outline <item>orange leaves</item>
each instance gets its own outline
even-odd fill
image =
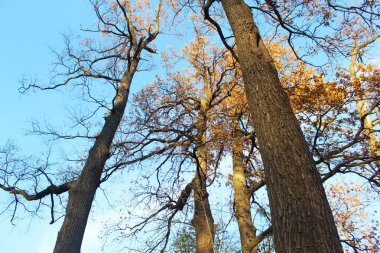
[[[353,246],[366,252],[378,252],[379,248],[377,247],[380,237],[377,233],[376,228],[378,225],[379,220],[374,220],[374,218],[367,208],[374,199],[373,194],[371,200],[371,190],[366,185],[350,182],[340,183],[335,181],[326,192],[330,199],[330,204],[333,211],[336,223],[342,239],[348,242],[346,245]]]
[[[165,20],[166,16],[165,10],[159,7],[162,1],[158,0],[157,1],[137,0],[120,0],[118,1],[114,0],[110,2],[110,10],[112,15],[104,16],[104,21],[109,24],[114,23],[125,23],[125,25],[118,28],[119,32],[124,29],[127,30],[127,26],[132,33],[135,33],[139,36],[146,36],[154,32],[158,29],[159,23],[161,23]],[[104,0],[99,0],[99,5],[103,5],[108,2]],[[105,31],[110,28],[105,27]]]
[[[272,56],[274,59],[275,65],[280,75],[281,82],[288,94],[292,105],[296,113],[303,112],[313,112],[318,111],[320,112],[335,105],[342,104],[347,91],[340,85],[336,82],[325,82],[323,74],[319,73],[313,68],[302,62],[296,59],[293,52],[289,47],[285,47],[276,42],[271,42],[268,47]]]
[[[292,87],[287,88],[287,92],[290,98],[293,108],[297,112],[313,112],[317,111],[322,112],[327,109],[335,105],[339,105],[344,103],[344,98],[347,93],[345,89],[334,82],[323,82],[323,75],[312,75],[315,73],[312,71],[305,71],[303,76],[296,76],[292,74],[288,76],[283,76],[282,79],[286,79],[285,83],[293,82],[292,83],[296,84]]]
[[[378,95],[380,95],[380,68],[374,65],[375,64],[368,63],[370,64],[358,64],[357,67],[358,67],[357,72],[357,77],[360,87],[360,88],[365,90],[365,92],[370,94],[374,92]]]

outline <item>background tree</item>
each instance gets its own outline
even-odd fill
[[[331,205],[344,248],[346,252],[377,252],[379,249],[379,236],[377,229],[379,221],[373,218],[373,210],[369,213],[366,207],[371,204],[373,200],[370,193],[371,191],[369,187],[361,184],[355,183],[351,181],[343,183],[335,182],[327,191],[328,196],[331,198]],[[364,195],[366,193],[369,195]]]
[[[189,228],[182,228],[178,233],[176,238],[171,247],[173,251],[168,252],[181,253],[195,253],[197,249],[193,246],[196,245],[195,238],[195,233],[193,229]],[[214,252],[219,253],[226,253],[230,252],[235,253],[240,253],[241,251],[235,246],[237,245],[233,243],[234,239],[227,231],[224,231],[222,227],[221,229],[216,229],[215,240],[215,245]]]
[[[157,164],[154,168],[154,173],[150,172],[148,178],[155,174],[155,184],[149,183],[141,187],[148,190],[143,194],[139,191],[140,197],[149,196],[149,200],[155,196],[159,202],[158,209],[145,217],[143,221],[132,227],[126,224],[126,230],[139,231],[149,223],[166,213],[169,218],[164,230],[159,222],[163,236],[148,250],[153,250],[161,244],[164,250],[168,242],[174,215],[183,209],[183,204],[179,210],[175,208],[177,204],[172,200],[177,199],[178,188],[191,190],[187,196],[192,192],[194,199],[194,216],[191,222],[195,229],[196,235],[197,250],[201,252],[213,252],[214,224],[208,197],[207,187],[215,180],[219,163],[223,154],[223,144],[221,135],[217,138],[209,133],[208,129],[215,117],[219,104],[225,99],[236,84],[235,76],[230,74],[233,67],[229,54],[214,45],[202,34],[197,34],[194,40],[189,45],[184,47],[181,54],[174,52],[175,57],[188,60],[188,66],[180,71],[172,70],[173,66],[169,64],[167,72],[168,80],[159,78],[156,82],[143,89],[135,98],[137,107],[128,122],[133,122],[124,128],[126,139],[119,140],[119,144],[124,150],[126,159],[122,164],[126,165],[134,161],[158,159]],[[189,177],[189,170],[195,173]],[[143,205],[150,206],[144,200]]]

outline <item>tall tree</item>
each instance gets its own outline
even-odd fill
[[[265,185],[265,180],[262,172],[259,168],[255,168],[253,160],[258,157],[255,134],[252,129],[252,123],[249,119],[249,114],[247,111],[247,101],[243,89],[243,84],[239,84],[230,92],[230,96],[222,102],[219,114],[219,120],[214,126],[210,126],[210,132],[216,135],[220,135],[229,141],[224,145],[232,157],[232,183],[234,195],[233,200],[233,212],[238,224],[242,253],[258,253],[258,244],[264,240],[270,234],[272,230],[271,226],[259,234],[254,222],[255,220],[252,214],[251,198],[255,201],[253,195]],[[218,131],[219,127],[223,131]]]
[[[244,143],[244,137],[239,130],[240,130],[238,120],[236,120],[235,125],[235,131],[233,135],[232,157],[233,161],[233,184],[234,192],[235,214],[238,224],[240,234],[241,246],[243,253],[257,253],[257,247],[259,243],[265,236],[270,230],[266,231],[266,233],[259,236],[257,236],[256,232],[257,230],[253,223],[251,211],[251,205],[250,201],[251,193],[251,189],[247,187],[246,162],[245,164],[244,149],[243,147]]]
[[[154,195],[159,201],[165,203],[160,205],[158,210],[151,213],[137,226],[133,230],[137,230],[152,221],[152,217],[156,217],[176,206],[171,203],[166,203],[168,199],[176,199],[176,193],[172,186],[184,183],[190,179],[188,195],[193,192],[193,216],[191,223],[195,230],[197,252],[214,252],[214,232],[215,226],[209,201],[209,194],[207,189],[214,180],[223,151],[223,135],[211,135],[209,128],[217,118],[217,111],[222,101],[228,97],[230,92],[238,82],[231,72],[234,67],[230,54],[223,48],[219,48],[209,41],[205,35],[196,31],[195,39],[182,49],[182,53],[172,52],[174,56],[186,60],[186,67],[177,72],[173,64],[178,58],[165,56],[167,60],[167,79],[157,78],[156,82],[144,88],[135,98],[136,108],[131,115],[130,123],[121,129],[127,133],[125,139],[120,140],[120,144],[125,150],[126,165],[131,159],[140,160],[163,158],[154,169],[155,173],[145,171],[151,175],[155,175],[156,185],[147,187],[146,196]],[[162,242],[166,242],[170,234],[170,227],[168,223],[166,237]],[[169,213],[167,221],[171,224],[173,216]],[[191,168],[194,173],[189,179],[188,169]],[[156,188],[156,193],[152,194],[151,187]],[[168,193],[168,187],[174,190]],[[184,202],[182,208],[189,203]],[[174,164],[167,167],[166,163]],[[164,248],[166,247],[166,243],[162,243]]]
[[[280,82],[277,71],[273,64],[273,60],[264,44],[253,18],[251,10],[243,0],[223,0],[222,4],[234,34],[239,62],[241,68],[248,100],[265,170],[269,200],[271,209],[273,231],[276,252],[343,252],[334,221],[320,177],[298,122],[291,107],[289,100]]]
[[[104,119],[104,124],[96,136],[92,137],[95,141],[89,151],[82,169],[77,178],[73,181],[57,186],[51,181],[46,173],[42,172],[52,185],[35,194],[30,194],[15,187],[8,187],[1,185],[3,189],[13,194],[23,195],[28,200],[38,200],[50,195],[62,193],[68,191],[69,193],[65,217],[57,238],[54,252],[80,252],[83,237],[88,218],[96,191],[101,183],[105,165],[111,154],[111,145],[125,111],[132,81],[135,74],[139,68],[141,57],[144,52],[155,53],[154,49],[149,46],[159,33],[161,15],[162,1],[158,1],[156,6],[150,7],[149,3],[140,1],[121,1],[95,0],[91,2],[98,19],[97,29],[83,29],[88,32],[102,34],[107,40],[100,42],[95,42],[90,37],[81,41],[82,48],[78,50],[73,49],[68,39],[65,54],[58,56],[58,69],[63,71],[54,77],[51,86],[43,86],[33,83],[23,83],[22,90],[36,89],[45,90],[55,89],[72,84],[82,87],[86,90],[90,99],[102,108],[107,108],[107,115]],[[112,101],[104,101],[93,96],[91,80],[103,81],[113,95]],[[65,138],[53,132],[49,133]],[[74,138],[79,136],[65,137]],[[92,115],[96,114],[96,110]]]
[[[118,55],[109,55],[104,58],[118,58],[122,57],[126,66],[121,78],[117,84],[116,93],[112,103],[112,107],[99,134],[98,135],[94,144],[90,150],[85,164],[79,177],[73,188],[69,190],[69,195],[65,218],[62,226],[59,232],[56,244],[54,250],[55,253],[64,252],[80,252],[81,245],[85,229],[95,193],[99,185],[104,166],[110,155],[110,148],[114,137],[124,113],[128,99],[130,88],[134,75],[137,71],[142,52],[145,50],[151,50],[148,46],[157,36],[159,32],[161,2],[159,2],[154,22],[153,29],[150,26],[141,30],[144,23],[138,24],[141,21],[133,17],[133,10],[129,1],[117,1],[113,3],[113,9],[108,9],[108,13],[101,13],[102,4],[106,4],[106,2],[94,2],[94,7],[99,20],[99,31],[108,34],[114,34],[119,41],[118,49],[121,50]],[[78,69],[88,76],[97,78],[97,74],[79,64]],[[120,20],[123,20],[122,26]]]
[[[127,51],[126,56],[118,55],[115,57],[125,57],[126,61],[126,67],[118,84],[112,107],[98,136],[94,144],[90,150],[86,162],[78,179],[74,187],[69,190],[69,197],[64,222],[59,232],[54,252],[80,252],[81,245],[85,229],[95,193],[99,185],[104,166],[110,155],[110,148],[114,137],[124,113],[128,99],[131,84],[138,67],[142,52],[148,48],[149,43],[155,39],[159,31],[159,22],[161,3],[160,1],[155,20],[154,31],[149,28],[142,32],[132,21],[132,10],[130,5],[127,1],[121,2],[117,0],[107,14],[101,14],[101,2],[94,2],[95,10],[99,19],[100,31],[107,34],[114,34],[119,40],[119,46],[121,50]],[[80,64],[78,69],[88,76],[97,76],[90,70],[85,69]],[[120,28],[120,17],[125,23]],[[108,56],[112,58],[116,56]]]

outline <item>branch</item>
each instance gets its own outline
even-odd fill
[[[16,195],[20,195],[24,197],[27,201],[39,200],[43,198],[48,195],[53,194],[58,195],[68,191],[74,187],[76,183],[76,179],[72,181],[57,186],[53,184],[41,191],[34,194],[30,194],[26,191],[21,189],[17,189],[16,187],[8,187],[2,184],[0,184],[0,188],[12,194]]]
[[[215,1],[216,0],[208,0],[203,7],[204,12],[205,20],[209,21],[215,28],[222,41],[223,45],[230,51],[234,59],[238,62],[239,62],[238,56],[236,54],[233,49],[227,42],[222,30],[220,26],[210,15],[209,10],[211,6]]]
[[[269,227],[264,231],[257,236],[254,240],[253,245],[256,246],[260,243],[270,235],[272,234],[273,230],[272,226]]]

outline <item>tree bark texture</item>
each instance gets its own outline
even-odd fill
[[[319,253],[342,252],[342,249],[330,207],[319,175],[298,122],[291,107],[287,96],[279,80],[278,74],[271,57],[261,38],[250,9],[242,0],[223,0],[222,4],[233,31],[248,100],[265,170],[272,220],[275,248],[278,253],[286,252],[297,253]]]
[[[56,244],[54,249],[54,253],[79,253],[81,246],[88,218],[96,190],[99,186],[102,172],[106,162],[109,157],[109,151],[114,137],[124,113],[126,106],[129,94],[130,85],[137,67],[138,60],[136,59],[131,62],[131,66],[124,74],[116,95],[113,108],[106,118],[102,129],[89,153],[88,157],[75,186],[69,191],[69,195],[65,218],[62,226],[59,232]]]
[[[234,192],[235,212],[235,216],[237,220],[239,229],[242,253],[257,253],[256,229],[253,224],[252,220],[250,198],[250,192],[247,186],[246,181],[245,166],[243,154],[243,140],[241,136],[239,137],[236,130],[236,132],[233,136],[233,186]]]
[[[197,159],[197,167],[194,182],[194,216],[192,222],[195,230],[196,238],[196,253],[214,253],[214,223],[208,198],[208,194],[206,185],[207,181],[207,159],[206,136],[206,123],[207,119],[206,114],[208,109],[207,107],[208,101],[205,99],[201,99],[201,108],[199,112],[198,120],[197,149],[196,153]]]

